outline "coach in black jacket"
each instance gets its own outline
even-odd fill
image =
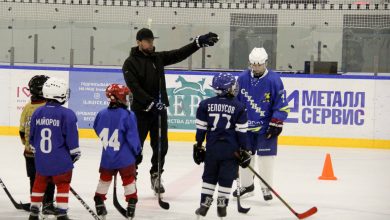
[[[162,173],[168,146],[167,132],[168,128],[167,121],[167,113],[166,108],[169,104],[166,88],[164,66],[171,65],[182,61],[198,50],[201,47],[213,46],[218,40],[218,36],[211,32],[207,34],[196,37],[193,42],[179,49],[168,51],[156,52],[153,44],[154,36],[151,30],[144,28],[137,32],[136,40],[138,45],[131,49],[130,55],[126,60],[123,66],[123,72],[126,83],[133,93],[133,102],[131,106],[136,115],[140,140],[143,148],[144,142],[149,131],[150,133],[150,143],[153,150],[152,160],[152,166],[150,170],[152,187],[156,193],[159,191],[164,194],[165,190],[162,185],[158,188],[158,123],[158,114],[161,115],[161,171]],[[142,153],[137,159],[138,165],[142,160]]]

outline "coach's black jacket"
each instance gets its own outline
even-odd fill
[[[164,69],[164,66],[171,65],[182,61],[188,57],[199,49],[195,42],[193,42],[179,49],[168,51],[158,52],[154,52],[150,55],[146,55],[139,50],[138,46],[131,49],[130,55],[125,61],[122,69],[127,86],[128,86],[133,94],[133,102],[131,108],[135,111],[140,111],[145,110],[150,103],[154,100],[157,100],[159,95],[159,76],[161,76],[161,98],[163,103],[167,106],[169,105],[166,89]]]

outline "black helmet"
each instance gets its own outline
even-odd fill
[[[49,77],[45,75],[35,75],[35,76],[31,78],[28,84],[29,88],[29,90],[32,96],[39,97],[43,97],[42,89],[44,84],[47,80]]]

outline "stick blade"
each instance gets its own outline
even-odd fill
[[[308,217],[309,217],[314,214],[318,211],[317,207],[312,207],[312,208],[303,213],[299,214],[298,212],[296,215],[298,218],[299,219],[304,219]]]
[[[24,203],[20,202],[21,209],[22,209],[29,212],[30,210],[30,205],[32,204],[28,203]]]
[[[170,204],[168,202],[164,202],[160,197],[159,200],[159,204],[161,208],[168,210],[170,208]]]
[[[240,213],[244,213],[245,214],[249,212],[250,208],[238,207],[238,212]]]

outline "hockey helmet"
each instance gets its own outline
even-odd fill
[[[45,75],[34,75],[30,80],[28,84],[29,90],[31,95],[37,97],[43,97],[42,89],[44,84],[48,79],[49,77]]]
[[[237,93],[238,88],[236,78],[230,73],[217,73],[213,78],[211,87],[215,90],[218,95],[224,95],[228,94],[228,93],[232,95],[236,95]]]
[[[264,48],[263,47],[259,48],[256,48],[255,46],[249,55],[249,63],[252,64],[260,64],[260,65],[265,63],[268,59],[268,55]]]
[[[70,94],[70,90],[68,84],[65,80],[52,77],[51,77],[44,83],[42,91],[43,93],[43,97],[47,99],[57,100],[59,103],[64,104],[69,98]]]
[[[110,103],[115,104],[122,104],[128,107],[131,104],[132,100],[132,94],[129,88],[121,84],[110,84],[106,89],[106,96],[110,102]]]

